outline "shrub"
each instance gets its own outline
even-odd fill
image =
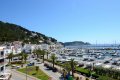
[[[82,74],[83,75],[87,75],[85,76],[90,77],[91,76],[91,72],[89,70],[82,68],[77,67],[76,70],[77,72]],[[99,76],[96,74],[92,74],[92,75],[94,78],[98,78]]]
[[[11,64],[23,64],[22,61],[14,61],[16,62],[11,62]]]
[[[99,75],[96,74],[92,74],[92,77],[95,78],[99,78]]]

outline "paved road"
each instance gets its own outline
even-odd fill
[[[44,65],[43,63],[41,64],[35,64],[35,66],[39,66],[40,69],[50,77],[53,79],[51,80],[60,80],[61,74],[58,72],[54,73],[56,72],[52,72],[52,70],[48,70]],[[36,63],[37,61],[33,59],[31,61]]]
[[[47,68],[43,66],[45,65],[43,64],[39,64],[39,68],[44,72],[51,77],[52,77],[52,80],[60,80],[60,78],[61,74],[57,72],[55,73],[56,72],[52,72],[52,70],[47,70]]]
[[[81,80],[86,80],[86,77],[82,75],[75,73],[74,74],[75,77],[79,77],[80,78],[81,76]],[[64,69],[59,66],[55,65],[54,65],[57,69],[62,70]],[[46,61],[45,62],[45,63],[50,64],[52,64]],[[90,78],[90,80],[91,80],[91,79]]]
[[[11,80],[26,80],[26,75],[15,70],[11,70],[12,75]],[[28,76],[27,75],[27,80],[38,80],[40,79],[36,79],[32,77]]]

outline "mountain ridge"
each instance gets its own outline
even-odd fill
[[[90,45],[90,43],[81,41],[73,41],[71,42],[64,42],[63,45],[66,46],[73,46],[86,45]]]

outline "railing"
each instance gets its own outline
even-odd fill
[[[4,55],[0,55],[0,59],[4,58]]]
[[[0,59],[7,58],[9,56],[7,55],[0,55]]]

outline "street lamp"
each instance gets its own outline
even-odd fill
[[[27,80],[27,64],[26,66],[26,80]]]

